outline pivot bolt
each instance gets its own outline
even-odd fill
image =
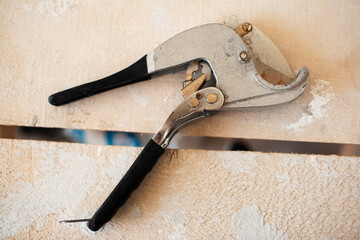
[[[239,54],[240,61],[242,62],[246,62],[249,58],[249,54],[245,51],[241,51]]]
[[[206,96],[206,101],[211,104],[215,103],[217,100],[217,96],[215,94],[211,93]]]
[[[242,24],[242,29],[246,32],[248,32],[252,30],[252,25],[250,23],[246,22]]]
[[[190,99],[189,104],[190,107],[194,108],[198,106],[199,104],[199,100],[195,98],[191,98],[193,99]]]

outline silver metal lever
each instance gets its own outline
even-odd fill
[[[173,111],[159,130],[152,139],[163,148],[167,147],[170,141],[175,134],[183,127],[188,123],[192,121],[209,115],[214,114],[223,106],[225,100],[222,92],[218,88],[212,87],[202,89],[192,94],[188,97]]]

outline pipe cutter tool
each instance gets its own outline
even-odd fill
[[[187,69],[181,88],[184,99],[169,116],[163,125],[145,147],[121,180],[97,211],[91,219],[66,220],[62,222],[70,222],[87,221],[88,228],[93,231],[97,231],[115,215],[118,209],[122,206],[151,170],[168,145],[171,139],[179,130],[192,121],[227,110],[234,110],[252,107],[260,107],[284,103],[295,99],[301,95],[307,87],[310,76],[309,70],[305,67],[301,68],[295,78],[286,60],[274,44],[259,30],[249,23],[245,23],[234,29],[222,24],[209,24],[196,27],[185,31],[171,38],[127,68],[102,79],[71,88],[54,94],[49,97],[49,102],[53,105],[58,106],[115,88],[150,79],[162,74],[181,69]]]

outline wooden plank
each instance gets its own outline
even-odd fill
[[[140,2],[127,0],[108,3],[84,0],[50,1],[18,1],[6,0],[0,2],[0,24],[1,28],[0,49],[1,54],[0,105],[0,124],[146,132],[156,132],[166,118],[182,99],[180,88],[185,72],[167,76],[104,93],[63,107],[54,107],[48,104],[47,97],[52,93],[111,74],[127,66],[175,34],[192,27],[211,22],[224,22],[234,27],[244,21],[249,21],[262,30],[280,49],[294,71],[305,65],[309,67],[312,77],[310,87],[301,98],[289,104],[258,110],[226,113],[195,124],[182,132],[187,135],[201,135],[223,137],[234,137],[348,143],[360,143],[360,128],[358,123],[360,96],[359,68],[360,64],[359,32],[360,22],[360,5],[358,1],[284,1],[280,0],[267,2],[259,1],[187,1],[173,2],[162,0],[155,0]]]
[[[253,152],[227,152],[188,150],[168,150],[129,201],[105,227],[95,234],[87,231],[84,224],[60,224],[57,220],[90,217],[121,178],[141,149],[130,147],[119,147],[17,140],[0,140],[0,237],[7,239],[233,239],[355,239],[360,235],[360,157],[350,157],[307,155],[273,154]]]

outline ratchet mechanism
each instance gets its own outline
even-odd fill
[[[268,106],[288,102],[300,96],[305,90],[309,80],[309,70],[304,66],[294,77],[284,57],[272,42],[259,30],[249,23],[245,23],[234,29],[222,24],[207,24],[187,30],[171,38],[127,68],[112,75],[99,80],[68,89],[54,94],[49,97],[49,103],[58,106],[118,87],[146,80],[176,68],[187,67],[185,78],[182,83],[181,92],[184,99],[168,117],[163,125],[149,142],[124,176],[91,219],[67,220],[62,222],[86,221],[89,229],[93,231],[97,231],[114,216],[118,209],[123,205],[153,167],[168,145],[173,136],[183,127],[191,121],[215,114],[224,110],[235,110],[243,108]]]

